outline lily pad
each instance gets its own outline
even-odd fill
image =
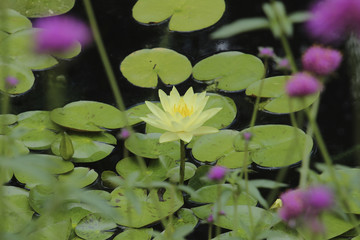
[[[30,112],[25,112],[18,115],[18,125],[12,129],[12,135],[21,140],[28,148],[36,150],[42,150],[49,149],[51,145],[56,138],[57,134],[61,129],[59,126],[55,124],[50,120],[50,116],[48,111],[28,111]]]
[[[180,176],[179,174],[180,170],[180,166],[177,166],[171,169],[167,172],[167,176],[170,180],[172,182],[179,182],[180,180]],[[194,164],[186,162],[185,165],[185,170],[184,168],[185,173],[184,178],[185,181],[189,179],[194,176],[196,170],[196,166]]]
[[[76,101],[78,102],[73,102],[61,108],[54,109],[50,114],[51,120],[60,125],[68,128],[80,131],[99,132],[104,131],[104,129],[115,129],[125,127],[126,121],[124,113],[114,107],[110,105],[98,102],[90,101]]]
[[[285,89],[285,85],[290,76],[277,76],[263,79],[252,84],[246,89],[246,94],[252,96],[259,96],[263,98],[268,98],[268,100],[261,103],[261,108],[267,111],[275,113],[287,113],[299,111],[306,108],[315,102],[319,96],[320,92],[309,96],[303,97],[290,97],[286,94]]]
[[[18,119],[17,115],[11,114],[0,114],[0,125],[4,126],[9,125],[16,123]]]
[[[243,133],[249,132],[253,135],[248,146],[250,160],[263,167],[282,167],[291,165],[301,160],[304,153],[310,154],[313,145],[313,141],[311,137],[303,132],[302,130],[291,126],[283,125],[263,125],[261,126],[256,126],[252,128],[242,130],[235,139],[234,146],[237,151],[241,152],[245,150],[245,141],[243,138]]]
[[[151,112],[145,103],[141,103],[126,110],[126,113],[129,125],[134,125],[141,122],[143,121],[139,118],[141,117],[145,117],[146,115],[151,113]],[[152,102],[156,105],[161,108],[161,103],[159,102]]]
[[[29,19],[12,9],[1,9],[0,14],[0,19],[4,20],[6,22],[1,24],[0,29],[2,31],[9,33],[14,33],[21,30],[29,28],[31,28],[32,25]]]
[[[35,47],[33,39],[35,34],[41,30],[32,28],[19,31],[15,33],[11,34],[0,42],[0,56],[9,57],[20,64],[34,70],[39,70],[48,68],[57,64],[57,60],[51,56],[47,54],[39,54],[34,51]]]
[[[139,229],[127,229],[119,234],[113,239],[116,240],[129,240],[134,239],[145,240],[150,240],[152,236],[153,230],[152,228],[143,228]]]
[[[68,135],[71,139],[74,150],[73,158],[73,162],[94,162],[102,159],[109,155],[115,147],[109,144],[116,144],[116,138],[112,135],[108,133],[102,132],[104,133],[69,133]],[[51,146],[51,150],[55,155],[60,156],[60,146],[61,136],[58,137]]]
[[[89,214],[79,222],[75,229],[76,234],[82,238],[83,238],[87,240],[103,240],[107,239],[113,235],[114,233],[109,231],[109,230],[117,227],[116,223],[115,223],[111,220],[103,217],[99,214]]]
[[[45,185],[37,185],[30,190],[29,199],[29,203],[33,210],[34,209],[37,213],[41,214],[43,213],[45,204],[47,204],[47,203],[53,194],[53,188],[49,186]]]
[[[28,240],[50,240],[48,239],[57,240],[66,240],[69,238],[71,231],[71,221],[69,220],[53,223],[46,222],[46,225],[44,224],[38,228],[40,229],[36,231],[29,234],[27,237]]]
[[[58,177],[59,181],[62,182],[67,183],[78,188],[82,188],[87,186],[91,184],[97,179],[98,175],[99,174],[92,169],[91,169],[83,167],[77,167],[72,170],[72,171]]]
[[[224,0],[198,0],[194,1],[190,0],[139,0],[133,8],[133,17],[138,21],[142,23],[156,23],[161,22],[171,17],[169,24],[169,29],[175,31],[185,32],[199,30],[210,26],[216,23],[222,16],[225,10],[225,4]]]
[[[197,139],[192,149],[192,154],[194,158],[202,162],[213,162],[217,161],[217,165],[224,166],[230,168],[236,168],[243,167],[244,165],[245,156],[244,152],[236,151],[233,143],[235,138],[240,132],[233,130],[221,130],[220,132],[213,134],[205,135]],[[247,166],[250,162],[246,163]]]
[[[22,14],[22,15],[33,18],[38,17],[42,17],[53,16],[65,13],[72,9],[75,3],[75,0],[15,0],[17,1],[11,0],[4,0],[3,6],[14,9]]]
[[[13,139],[14,138],[4,135],[0,135],[0,152],[2,156],[11,157],[15,157],[21,155],[25,155],[29,153],[29,150],[21,141]]]
[[[234,51],[230,51],[213,55],[197,63],[193,69],[193,77],[197,80],[211,82],[208,84],[213,84],[214,88],[226,91],[239,91],[244,89],[254,82],[263,78],[265,71],[264,65],[260,59],[252,55]]]
[[[114,190],[111,194],[112,197],[110,203],[115,207],[115,211],[123,218],[116,219],[116,223],[123,226],[130,227],[139,228],[155,222],[177,211],[183,204],[183,200],[182,193],[179,191],[174,192],[170,189],[151,189],[148,194],[146,189],[138,189],[136,188],[132,190],[140,204],[140,212],[137,212],[134,208],[132,203],[129,199],[125,197],[125,189],[119,187]]]
[[[125,147],[130,151],[139,156],[149,158],[153,158],[153,159],[157,158],[161,155],[166,155],[176,160],[180,158],[180,143],[176,141],[176,142],[159,143],[159,139],[161,134],[157,133],[151,133],[147,134],[135,133],[130,136],[125,142]]]
[[[0,61],[0,82],[2,82],[0,85],[0,91],[5,92],[12,95],[21,94],[26,92],[32,88],[35,79],[33,74],[31,70],[25,67],[17,65],[14,61],[9,59],[6,57],[4,57],[3,61]],[[8,86],[5,84],[3,84],[8,76],[15,77],[18,81],[18,83],[14,86]],[[1,48],[1,41],[0,43],[0,50]],[[1,57],[1,52],[0,55]]]
[[[2,222],[2,226],[5,232],[11,233],[15,233],[19,232],[25,228],[31,221],[33,213],[34,213],[30,207],[28,200],[29,193],[27,190],[11,186],[2,186],[2,199],[3,205],[2,214],[2,218],[7,220]]]
[[[158,79],[159,77],[163,83],[170,85],[176,85],[186,80],[191,74],[192,70],[192,66],[189,60],[184,56],[172,50],[163,48],[155,48],[153,49],[144,49],[134,52],[126,57],[122,62],[120,66],[121,72],[128,81],[137,86],[149,88],[155,88],[158,84]]]

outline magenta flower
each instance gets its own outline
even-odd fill
[[[258,56],[261,58],[271,58],[275,57],[275,54],[273,48],[269,47],[260,47],[258,48],[259,52]]]
[[[290,78],[285,86],[287,94],[291,97],[300,97],[310,95],[315,93],[321,90],[322,86],[320,82],[314,77],[309,74],[305,73],[297,73]]]
[[[92,38],[90,30],[87,25],[80,21],[74,18],[66,16],[57,16],[55,17],[43,18],[39,19],[34,23],[34,27],[43,29],[35,35],[36,51],[43,53],[44,52],[61,52],[66,51],[74,47],[77,42],[79,42],[84,46],[90,43]]]
[[[333,193],[328,187],[324,186],[313,186],[315,187],[310,187],[307,191],[306,196],[307,194],[307,200],[308,208],[313,211],[319,211],[330,208],[333,205],[334,201],[334,197]]]
[[[7,87],[15,87],[19,82],[20,81],[16,78],[11,76],[9,76],[5,79]]]
[[[290,71],[291,69],[290,63],[288,59],[284,58],[281,58],[276,60],[277,66],[276,64],[276,69],[286,71]]]
[[[305,192],[304,191],[300,189],[295,189],[297,190],[290,190],[284,193],[280,196],[283,205],[281,209],[280,207],[279,214],[280,218],[287,222],[298,217],[302,214],[306,207],[304,203]]]
[[[250,141],[252,137],[252,133],[250,132],[244,132],[243,135],[244,140],[246,141]]]
[[[119,134],[119,136],[120,138],[125,140],[126,139],[129,137],[130,137],[130,133],[129,130],[128,130],[124,128],[123,128]]]
[[[325,43],[335,43],[339,42],[349,35],[348,34],[352,32],[359,36],[360,34],[360,0],[325,0],[323,1],[319,1],[311,10],[312,15],[311,19],[307,23],[307,29],[311,36]]]
[[[302,57],[302,62],[304,70],[320,75],[327,75],[335,71],[339,66],[342,60],[342,56],[340,52],[336,50],[329,48],[325,48],[318,46],[315,46],[308,48]]]
[[[208,173],[208,177],[209,179],[214,181],[218,181],[222,180],[225,176],[227,171],[227,168],[220,166],[216,166],[212,167]]]
[[[210,214],[207,219],[207,222],[212,223],[214,220],[214,216],[211,214]]]

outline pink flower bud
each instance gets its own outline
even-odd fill
[[[275,54],[273,48],[269,47],[260,47],[258,48],[259,52],[258,56],[261,58],[271,58],[275,57]]]
[[[6,81],[6,85],[9,87],[15,87],[19,82],[20,81],[16,78],[11,76],[9,76],[4,80]]]
[[[307,203],[309,207],[309,208],[313,209],[317,211],[322,210],[329,208],[333,205],[334,201],[334,198],[333,193],[328,187],[324,186],[315,186],[310,188],[309,188],[306,195],[307,195]]]
[[[219,166],[216,166],[212,167],[208,173],[208,177],[209,179],[214,181],[218,181],[222,180],[225,176],[227,171],[227,168]]]
[[[322,86],[320,82],[314,77],[309,74],[305,73],[298,73],[294,75],[288,80],[288,81],[286,85],[286,90],[287,94],[291,97],[300,97],[310,95],[315,93],[321,90]]]
[[[284,221],[288,221],[295,218],[299,217],[301,215],[305,208],[304,199],[305,195],[304,191],[300,189],[295,189],[297,190],[290,190],[282,194],[280,197],[282,201],[283,206],[281,207],[279,211],[279,215]]]
[[[304,70],[320,75],[327,75],[335,71],[339,66],[342,60],[342,56],[340,52],[336,50],[329,48],[325,48],[318,46],[315,46],[308,48],[302,57],[302,62]]]
[[[214,218],[212,214],[211,213],[207,219],[208,222],[211,223],[214,221]]]

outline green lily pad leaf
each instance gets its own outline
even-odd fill
[[[22,15],[16,11],[11,9],[2,9],[0,12],[0,19],[5,19],[5,24],[1,24],[0,29],[0,30],[4,31],[8,33],[14,33],[21,30],[29,28],[31,28],[32,25],[29,19]]]
[[[140,203],[140,213],[137,212],[133,206],[132,202],[125,196],[125,189],[119,187],[114,190],[111,194],[112,197],[110,202],[115,207],[115,211],[123,218],[116,219],[116,223],[120,225],[130,227],[139,228],[144,226],[155,222],[177,211],[183,204],[183,199],[181,191],[172,192],[172,189],[152,189],[148,194],[146,189],[133,189],[134,194]]]
[[[135,133],[125,140],[125,147],[130,151],[139,156],[149,158],[153,158],[153,159],[157,158],[161,155],[166,155],[174,159],[180,159],[180,144],[178,141],[174,142],[159,143],[159,138],[161,134],[157,133],[151,133],[147,134]]]
[[[290,76],[277,76],[263,79],[252,84],[246,89],[246,94],[250,96],[259,96],[263,98],[270,98],[261,104],[262,108],[267,111],[275,113],[287,113],[299,111],[306,108],[312,104],[316,101],[320,94],[319,92],[315,94],[309,96],[303,97],[290,97],[286,94],[285,89],[285,85]]]
[[[239,91],[244,89],[254,82],[263,78],[265,71],[264,65],[260,59],[252,55],[234,51],[230,51],[213,55],[205,59],[196,64],[193,69],[193,77],[197,80],[204,81],[208,81],[215,86],[216,89],[220,89],[226,91]]]
[[[152,228],[142,228],[140,229],[127,229],[121,233],[117,235],[114,239],[115,240],[126,240],[133,239],[146,240],[150,240],[152,236],[153,230]]]
[[[240,152],[235,150],[233,142],[235,138],[240,132],[233,130],[221,130],[220,132],[213,134],[205,135],[200,137],[195,143],[192,149],[192,154],[194,158],[202,162],[213,162],[217,161],[217,165],[224,166],[230,168],[238,168],[244,166],[245,156],[244,152]],[[247,166],[250,163],[246,163]]]
[[[60,157],[51,155],[41,154],[32,154],[33,157],[28,159],[28,160],[32,162],[32,165],[41,165],[42,161],[46,161],[50,164],[41,167],[47,172],[51,174],[60,174],[65,173],[71,171],[74,167],[73,163],[66,161],[65,161]],[[42,183],[41,178],[37,178],[37,176],[32,173],[30,173],[25,169],[16,169],[15,171],[14,169],[14,174],[17,180],[22,183],[26,183],[28,187],[36,185]]]
[[[9,34],[5,32],[0,30],[0,41],[1,41],[7,37],[9,36]]]
[[[204,177],[207,176],[207,175],[209,171],[212,166],[208,165],[202,165],[197,168],[194,176],[190,179],[188,183],[188,187],[190,187],[195,191],[205,186],[214,185],[215,183],[211,181],[204,180]]]
[[[73,162],[94,162],[102,159],[109,155],[115,147],[109,144],[116,144],[116,138],[112,135],[103,131],[102,133],[69,133],[68,135],[71,139],[74,150],[73,158]],[[58,137],[51,146],[51,150],[55,155],[60,156],[60,146],[61,136]]]
[[[0,135],[0,154],[1,152],[3,156],[10,157],[15,157],[21,155],[25,155],[29,153],[29,150],[21,141],[13,139],[14,138],[4,135]]]
[[[184,56],[172,50],[163,48],[156,48],[152,49],[144,49],[134,52],[126,57],[122,62],[120,67],[121,72],[128,81],[137,86],[149,88],[155,88],[158,83],[158,76],[164,84],[172,85],[176,85],[186,80],[191,74],[192,70],[192,66],[189,60]]]
[[[19,232],[25,228],[31,221],[33,213],[34,213],[30,207],[28,200],[29,193],[27,190],[11,186],[2,186],[2,199],[3,203],[2,212],[2,218],[7,220],[2,222],[2,226],[4,231],[10,233],[15,233]]]
[[[245,141],[242,136],[246,132],[251,132],[253,136],[249,144],[248,148],[250,160],[263,167],[282,167],[291,165],[301,160],[304,153],[308,154],[311,152],[313,144],[312,138],[300,129],[285,125],[264,125],[260,126],[256,126],[251,129],[243,129],[234,141],[234,145],[238,152],[243,152],[245,149]]]
[[[250,229],[249,212],[249,207],[251,210],[253,220],[253,224],[257,226],[256,232],[263,232],[269,229],[280,220],[279,218],[272,213],[263,209],[254,206],[238,205],[237,208],[237,217],[238,221],[239,233],[240,237],[246,237],[246,231]],[[226,214],[220,216],[218,220],[213,223],[220,227],[227,229],[234,230],[235,226],[235,213],[234,206],[223,206],[221,210]],[[206,205],[198,207],[192,208],[192,209],[196,216],[202,219],[207,219],[212,212],[212,205]]]
[[[13,174],[13,169],[9,168],[5,168],[1,166],[0,169],[0,176],[3,178],[1,179],[3,182],[1,184],[9,182],[12,178]]]
[[[0,114],[0,125],[4,126],[13,124],[17,122],[18,118],[16,115],[12,114]]]
[[[91,184],[97,179],[98,175],[99,174],[92,169],[91,169],[83,167],[77,167],[72,170],[72,171],[58,177],[59,181],[62,182],[68,183],[78,188],[82,188],[87,186]]]
[[[116,223],[115,223],[111,220],[103,217],[99,214],[89,214],[79,222],[75,229],[76,234],[82,238],[86,239],[87,240],[103,240],[107,239],[113,235],[115,233],[107,231],[109,230],[117,227]]]
[[[77,43],[72,47],[69,49],[65,51],[56,53],[52,53],[53,56],[57,58],[64,59],[69,59],[75,57],[80,54],[82,47],[81,49],[81,44],[79,42],[75,42]]]
[[[47,185],[36,185],[35,187],[31,188],[29,195],[29,203],[33,210],[34,209],[37,213],[41,214],[44,210],[44,207],[47,202],[49,200],[53,193],[53,188]]]
[[[0,43],[0,56],[9,57],[17,62],[22,65],[34,70],[39,70],[48,68],[53,66],[58,63],[56,59],[51,56],[47,54],[40,54],[35,52],[34,49],[35,49],[34,36],[40,30],[38,29],[32,28],[19,31],[10,35],[4,39]]]
[[[14,135],[24,143],[28,148],[36,150],[42,150],[49,149],[51,145],[56,138],[57,134],[61,129],[58,125],[54,124],[50,119],[49,111],[28,111],[30,112],[25,112],[18,115],[18,125],[12,129],[12,135]]]
[[[180,180],[179,171],[180,173],[180,166],[177,166],[171,169],[167,172],[167,176],[170,180],[172,182],[179,182]],[[189,179],[195,175],[196,167],[194,164],[186,162],[185,165],[185,171],[184,180],[188,180]]]
[[[141,117],[145,117],[146,115],[151,113],[151,112],[144,102],[142,103],[130,108],[127,111],[126,109],[126,113],[129,125],[134,125],[141,122],[143,121],[139,118]],[[152,102],[156,105],[161,108],[162,108],[161,103],[159,102]]]
[[[70,219],[65,221],[58,222],[56,223],[52,223],[46,222],[46,225],[43,226],[38,230],[29,234],[27,239],[32,240],[50,240],[48,239],[57,240],[66,240],[69,238],[71,231],[71,223]]]
[[[15,65],[13,60],[9,59],[5,56],[4,57],[4,62],[0,60],[0,82],[5,82],[5,79],[10,76],[14,77],[18,80],[18,84],[14,86],[8,86],[5,84],[0,84],[0,91],[5,92],[12,95],[21,94],[26,92],[32,88],[35,79],[33,74],[31,70],[25,67],[16,64]],[[0,53],[1,51],[1,41],[0,43]],[[1,52],[0,55],[1,57]]]
[[[138,21],[142,23],[156,23],[161,22],[171,17],[169,24],[169,30],[176,31],[185,32],[199,30],[210,26],[216,23],[222,16],[225,10],[225,4],[224,0],[199,0],[195,1],[187,0],[178,1],[174,0],[139,0],[135,5],[133,9],[133,17]]]
[[[121,177],[125,178],[125,179],[135,171],[139,171],[140,175],[138,180],[140,181],[146,179],[146,181],[162,181],[168,178],[167,174],[169,170],[176,166],[175,162],[172,158],[165,156],[160,156],[160,159],[155,159],[150,161],[145,173],[145,176],[141,176],[140,168],[135,158],[131,157],[125,158],[119,161],[116,166],[116,170]]]
[[[119,186],[119,184],[115,183],[112,181],[111,182],[111,178],[115,177],[119,177],[115,172],[111,171],[103,171],[101,174],[102,185],[106,187],[107,188],[113,189]]]
[[[217,195],[218,188],[218,184],[214,184],[214,185],[205,186],[197,190],[196,191],[196,195],[191,197],[190,200],[195,202],[202,203],[214,203],[217,201],[218,193]],[[241,193],[237,201],[238,206],[239,205],[245,205],[250,204],[248,205],[254,206],[258,203],[257,202],[256,200],[250,196],[244,193]],[[229,191],[233,192],[235,189],[232,185],[228,184],[221,184],[221,188],[222,192]],[[232,205],[234,204],[233,199],[232,197],[227,200],[226,206],[227,205]]]
[[[235,118],[237,113],[237,109],[236,105],[232,99],[231,98],[216,94],[209,94],[211,93],[207,94],[209,97],[208,101],[204,109],[204,111],[208,109],[219,107],[223,108],[213,117],[204,123],[204,126],[209,126],[214,127],[220,129],[224,128],[228,126],[232,123]]]
[[[76,101],[68,104],[62,108],[58,108],[53,110],[50,114],[51,120],[60,125],[68,128],[80,131],[99,132],[104,131],[104,129],[115,129],[125,127],[126,121],[124,113],[114,107],[110,105],[98,102],[90,101]]]
[[[40,1],[28,0],[19,0],[15,1],[11,0],[4,0],[3,6],[14,9],[19,12],[23,15],[31,18],[42,17],[53,16],[63,14],[67,12],[72,9],[75,3],[75,0],[44,0]]]

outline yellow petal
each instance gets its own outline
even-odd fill
[[[169,118],[168,120],[167,116],[163,110],[162,110],[157,106],[153,103],[148,101],[145,102],[150,111],[157,117],[163,121],[167,123],[169,123]]]
[[[169,142],[173,141],[178,140],[180,139],[178,135],[176,133],[172,132],[167,132],[163,133],[160,137],[159,141],[160,143]]]
[[[176,88],[174,86],[171,92],[170,91],[169,102],[170,102],[170,106],[172,106],[178,103],[179,102],[181,97],[180,96]]]
[[[159,95],[160,101],[165,112],[167,112],[171,111],[171,105],[170,107],[169,97],[163,92],[165,91],[159,90]]]
[[[193,137],[193,134],[190,132],[181,132],[176,134],[180,137],[181,141],[182,140],[187,143],[190,142]]]
[[[166,130],[167,131],[172,131],[172,127],[171,127],[160,120],[158,119],[153,115],[148,114],[147,117],[141,117],[139,118],[148,124],[149,124],[155,127]]]

